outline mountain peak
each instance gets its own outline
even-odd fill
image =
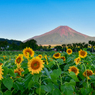
[[[59,26],[56,28],[69,28],[71,27],[65,26]]]
[[[95,41],[95,37],[91,37],[76,31],[76,30],[73,29],[67,26],[58,26],[58,27],[50,31],[38,36],[36,36],[32,38],[31,38],[27,40],[34,39],[36,40],[38,44],[43,44],[41,45],[46,44],[64,44],[65,42],[65,44],[69,43],[80,42],[88,42],[88,40],[93,40],[94,39]]]

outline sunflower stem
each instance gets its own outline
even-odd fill
[[[58,63],[57,62],[58,70],[60,68]]]
[[[61,85],[60,88],[62,85],[62,76],[60,74],[60,79]],[[58,70],[60,68],[58,63],[57,62]],[[63,92],[60,93],[63,95]]]
[[[87,83],[88,89],[89,87],[88,80],[87,73],[88,72],[86,72]],[[86,67],[84,63],[83,64],[85,68],[85,72],[86,71]]]
[[[1,90],[1,79],[0,81],[0,92]]]
[[[41,95],[41,76],[40,74],[39,84],[40,88],[39,86],[39,95]]]

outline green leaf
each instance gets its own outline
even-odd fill
[[[50,61],[48,65],[49,67],[54,66],[52,65],[56,63],[54,61]]]
[[[66,62],[69,63],[72,59],[72,57],[67,57],[67,58]]]
[[[11,91],[8,90],[5,92],[4,93],[3,95],[12,95]]]
[[[95,75],[90,75],[92,76],[89,76],[91,80],[95,81]]]
[[[81,64],[81,71],[84,72],[85,70],[85,68],[83,64]]]
[[[31,81],[28,83],[28,89],[30,89],[33,85],[34,84],[33,80],[29,80]]]
[[[4,86],[8,88],[10,91],[13,85],[13,80],[10,78],[4,78],[3,81]]]
[[[15,82],[17,85],[16,84],[17,88],[20,88],[17,90],[21,90],[22,93],[24,91],[24,87],[22,82],[15,81],[17,82]]]
[[[27,69],[25,69],[23,73],[22,71],[22,74],[26,74],[30,71]]]
[[[65,65],[64,67],[64,71],[67,71],[69,69],[69,65]]]
[[[75,86],[76,84],[76,83],[72,78],[69,83],[71,85]]]
[[[55,89],[52,91],[52,95],[61,95],[61,93],[59,89]]]
[[[52,81],[58,81],[56,80],[61,74],[61,69],[59,68],[60,69],[53,70],[53,72],[49,75],[51,75]]]
[[[52,91],[54,87],[52,83],[48,83],[47,86],[47,87],[49,90],[50,93]]]
[[[69,83],[67,82],[65,82],[64,85],[61,86],[61,88],[62,92],[66,95],[73,95],[74,89],[75,87]]]
[[[29,74],[25,77],[25,80],[23,82],[25,85],[27,89],[28,85],[28,84],[32,78],[32,76],[33,75]]]
[[[72,78],[77,82],[79,82],[79,80],[75,74],[74,72],[70,72],[69,76]]]
[[[10,70],[8,71],[11,76],[15,77],[15,74],[13,70],[12,69],[8,69]]]
[[[36,92],[37,94],[35,95],[41,95],[45,95],[45,91],[43,89],[37,88],[36,87]],[[40,90],[40,94],[39,94],[39,90]]]
[[[48,93],[52,91],[54,87],[52,83],[50,83],[46,85],[41,85],[41,89],[42,89],[47,92],[48,92]]]
[[[50,78],[51,78],[50,75],[50,74],[47,68],[44,68],[45,71],[47,76]]]
[[[57,59],[57,61],[59,64],[60,65],[64,63],[63,60],[64,59]]]
[[[2,75],[6,76],[8,74],[8,70],[9,70],[7,67],[3,67],[4,70],[4,74]]]
[[[0,95],[3,95],[3,93],[4,92],[0,91]]]
[[[24,61],[22,65],[21,63],[22,68],[26,68],[27,66],[27,61]]]
[[[81,91],[82,95],[89,95],[89,88],[81,88]]]
[[[32,81],[37,82],[38,82],[40,75],[41,74],[35,74],[34,76],[33,74]]]
[[[13,88],[16,88],[14,89],[19,90],[20,89],[18,84],[15,82],[13,84]]]
[[[61,74],[61,69],[59,68],[60,69],[53,70],[53,73],[52,71],[51,76],[59,77]]]

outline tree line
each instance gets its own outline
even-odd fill
[[[51,45],[45,46],[39,45],[38,47],[37,42],[37,41],[33,39],[30,40],[25,42],[17,41],[12,41],[14,40],[10,41],[6,40],[0,41],[0,50],[22,50],[27,47],[29,47],[33,49],[34,50],[42,50],[49,51],[53,49],[55,49],[59,51],[59,50],[62,51],[66,51],[66,49],[67,47],[72,49],[74,51],[78,51],[78,49],[87,48],[89,49],[88,50],[93,52],[94,51],[95,41],[91,41],[91,40],[87,42],[89,43],[82,42],[84,43],[77,43],[67,44],[63,44],[59,46],[54,46],[56,47],[51,48]],[[89,46],[92,48],[88,48]]]

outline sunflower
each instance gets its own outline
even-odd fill
[[[42,55],[40,54],[37,56],[40,58],[42,58]]]
[[[19,75],[17,77],[21,76],[21,72],[25,71],[22,69],[24,68],[19,68],[21,67],[14,69],[14,73],[17,73]],[[22,74],[22,76],[23,76],[23,75]]]
[[[3,71],[2,66],[0,66],[0,67],[0,80],[4,79],[3,78],[2,76],[3,74],[2,70]]]
[[[29,56],[33,57],[34,56],[34,52],[30,47],[28,48],[26,47],[23,51],[24,56],[27,58],[29,58]]]
[[[43,64],[44,64],[43,60],[40,59],[42,58],[37,57],[33,57],[32,59],[28,61],[28,70],[32,73],[30,74],[39,73],[41,71],[44,66]]]
[[[60,53],[56,53],[52,56],[57,59],[58,58],[60,58],[61,54]]]
[[[46,54],[45,57],[47,65],[48,65],[47,56]]]
[[[45,60],[42,61],[45,62]]]
[[[22,64],[23,58],[23,54],[19,54],[16,59],[15,62],[16,65],[17,63],[17,66],[20,66],[21,62]]]
[[[64,62],[66,60],[65,56],[61,56],[60,59],[63,59]]]
[[[4,58],[7,56],[3,55]]]
[[[0,66],[4,65],[2,64],[4,63],[0,63]]]
[[[79,73],[79,69],[78,68],[74,66],[70,66],[68,70],[70,74],[71,71],[75,73],[77,76]]]
[[[82,74],[86,77],[87,74],[87,78],[90,79],[89,76],[93,75],[94,74],[92,70],[87,70]]]
[[[70,54],[68,55],[72,54],[72,49],[68,49],[66,50],[67,54]]]
[[[87,52],[83,50],[80,50],[79,53],[79,57],[84,58],[87,56]]]
[[[79,63],[81,63],[80,60],[81,62],[81,58],[79,57],[75,59],[74,60],[77,66]]]

